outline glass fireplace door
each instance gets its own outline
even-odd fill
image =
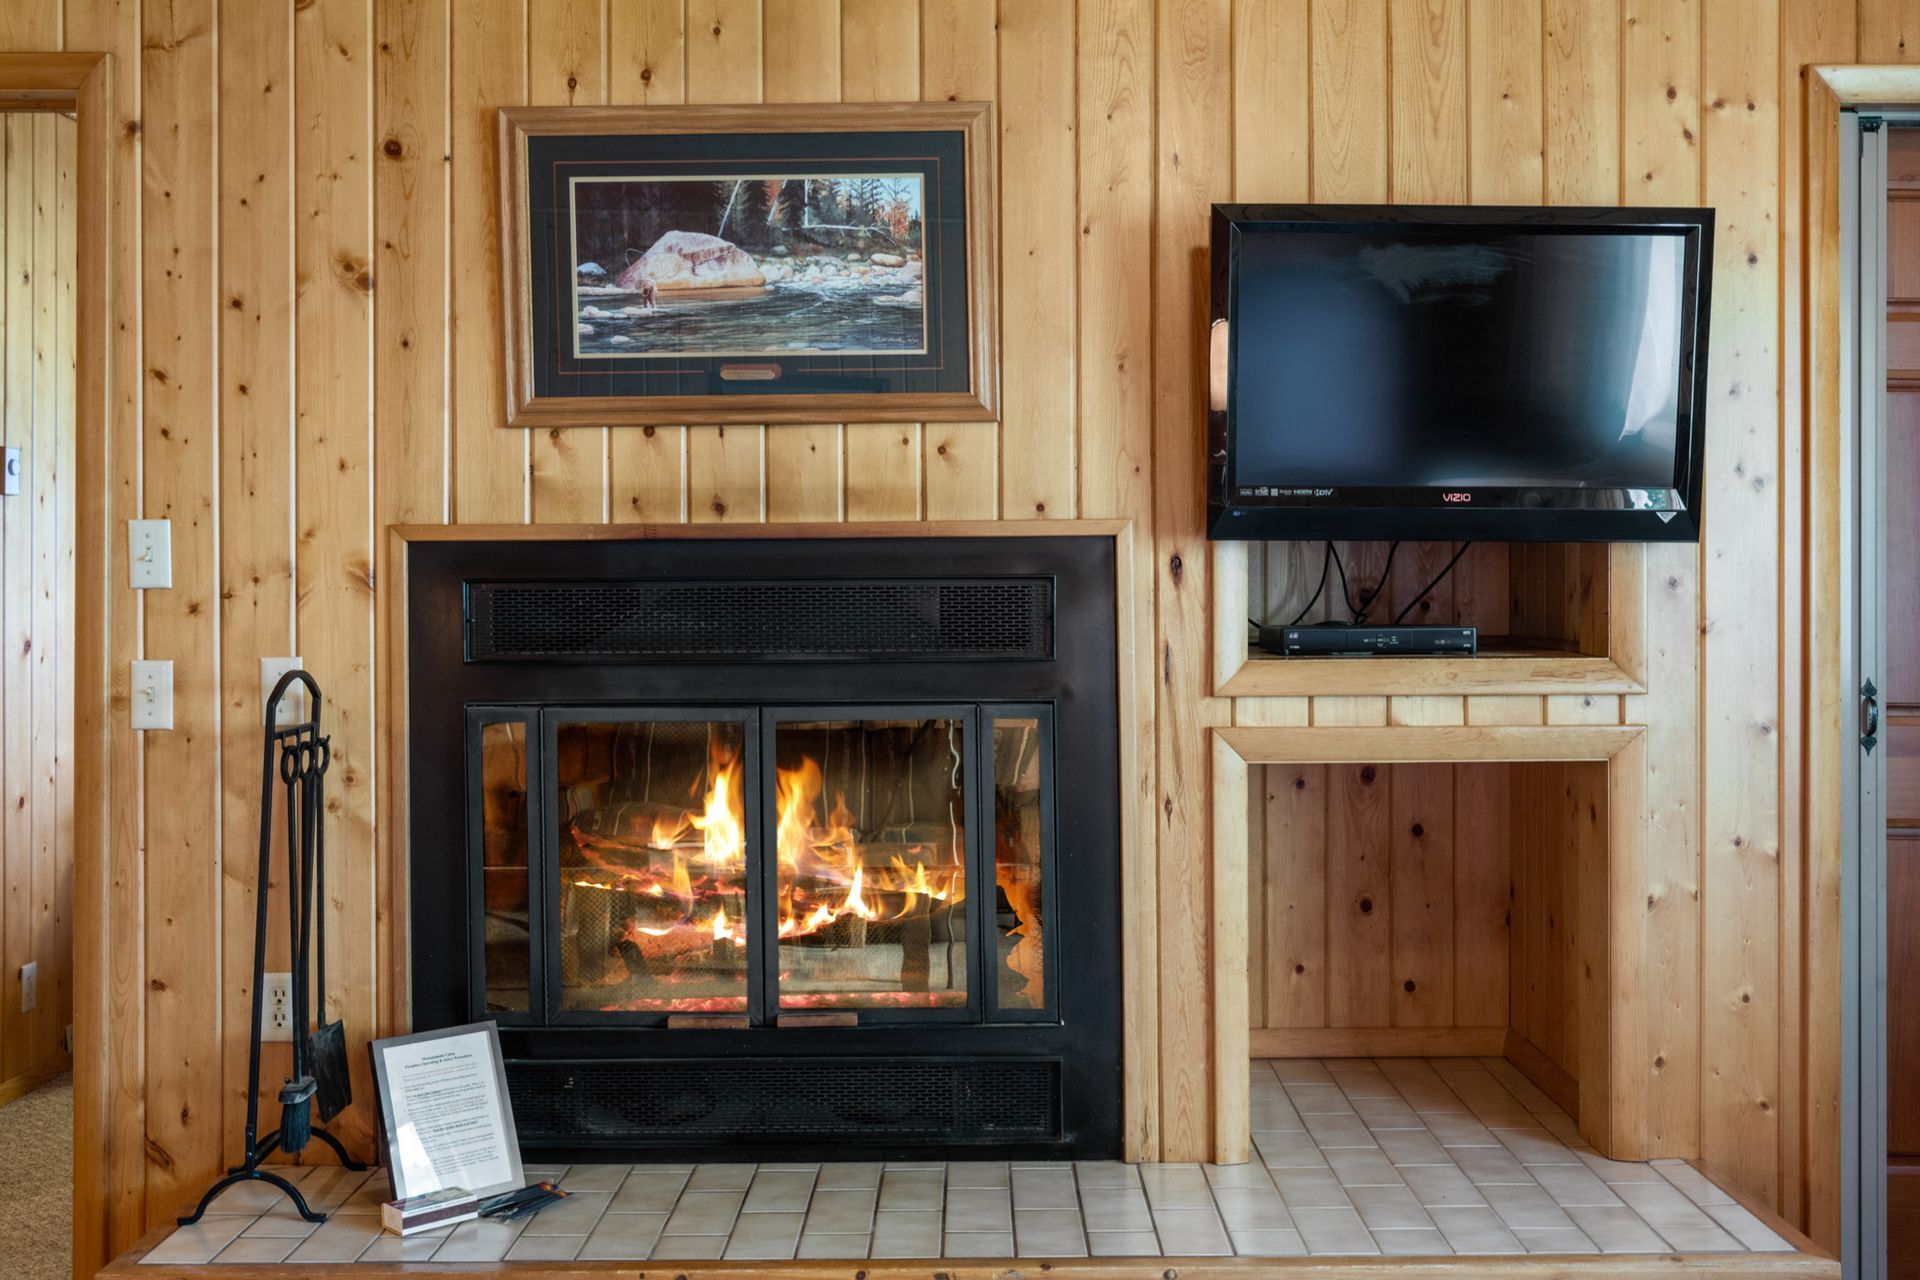
[[[978,949],[972,905],[970,815],[975,714],[969,706],[901,709],[841,708],[820,716],[787,709],[765,712],[766,753],[773,763],[769,807],[775,856],[767,870],[776,945],[777,1018],[783,1026],[836,1017],[849,1021],[939,1020],[976,1017],[980,1004],[971,978]]]
[[[756,835],[746,788],[756,771],[757,746],[751,713],[676,711],[656,714],[609,709],[547,714],[548,839],[557,888],[548,912],[549,1008],[574,1021],[572,1015],[739,1016],[748,1014],[752,958],[749,852]]]

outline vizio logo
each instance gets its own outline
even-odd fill
[[[1456,492],[1444,492],[1442,496],[1443,502],[1456,504],[1472,502],[1472,495],[1468,492],[1454,491]]]

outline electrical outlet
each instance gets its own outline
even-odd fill
[[[136,660],[131,665],[131,693],[132,699],[131,726],[137,730],[172,730],[174,717],[173,666],[172,660]]]
[[[38,1005],[38,985],[37,962],[30,962],[23,965],[20,971],[21,989],[21,1002],[20,1007],[22,1013],[34,1011]]]
[[[129,586],[135,590],[171,588],[171,551],[170,520],[129,520]]]
[[[266,972],[261,995],[263,1008],[262,1041],[292,1042],[293,1034],[293,1020],[291,980],[290,972]]]
[[[301,668],[303,664],[299,656],[287,657],[264,657],[260,658],[261,704],[263,709],[274,688],[281,678],[289,672]],[[305,685],[295,682],[282,697],[273,723],[277,726],[298,724],[306,719]]]

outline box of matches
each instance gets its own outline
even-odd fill
[[[478,1198],[464,1188],[447,1188],[439,1191],[383,1203],[382,1209],[382,1225],[387,1232],[403,1236],[436,1227],[447,1226],[476,1218],[480,1207]]]

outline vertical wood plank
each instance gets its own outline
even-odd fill
[[[1470,114],[1472,122],[1473,201],[1483,203],[1533,204],[1540,201],[1543,181],[1542,16],[1539,0],[1471,0],[1467,53],[1472,71]]]
[[[76,1273],[87,1274],[133,1243],[146,1226],[146,974],[145,865],[138,832],[145,799],[140,736],[126,730],[127,662],[138,653],[138,610],[113,606],[109,583],[126,581],[127,549],[121,521],[140,512],[143,298],[141,250],[141,10],[137,0],[67,0],[66,17],[72,47],[110,51],[115,57],[111,77],[96,77],[81,98],[82,172],[76,196],[102,216],[78,225],[77,258],[103,266],[113,284],[112,300],[89,288],[76,299],[76,329],[94,341],[98,357],[79,367],[83,423],[98,434],[100,453],[86,462],[91,483],[77,490],[76,540],[85,590],[77,597],[77,764],[87,769],[90,792],[76,804],[76,846],[102,851],[103,859],[76,861],[76,912],[105,922],[106,933],[75,933],[77,972],[92,981],[79,996],[75,1030],[105,1050],[80,1055],[75,1064],[75,1185],[99,1191],[75,1196],[73,1238]]]
[[[842,6],[832,0],[766,0],[763,6],[765,98],[773,102],[826,102],[839,100],[842,90]],[[838,423],[776,426],[767,432],[767,514],[770,521],[838,520],[843,516],[843,429]]]
[[[77,532],[78,372],[76,352],[76,301],[78,198],[78,128],[76,122],[62,117],[55,119],[57,144],[56,241],[58,292],[55,321],[57,335],[56,404],[57,437],[53,464],[58,506],[54,536],[58,549],[55,591],[58,625],[72,637],[81,612],[77,592]],[[53,986],[54,1028],[76,1023],[74,921],[77,841],[75,835],[76,668],[74,643],[68,642],[57,647],[54,827],[57,845],[52,911],[52,934],[47,944],[57,961]],[[76,1136],[76,1146],[88,1138]]]
[[[505,429],[503,350],[504,301],[499,270],[500,238],[496,110],[526,103],[527,0],[489,0],[482,4],[454,6],[451,42],[451,185],[452,347],[454,517],[466,523],[522,523],[529,519],[530,431]]]
[[[1326,821],[1326,909],[1328,918],[1327,991],[1327,1025],[1338,1027],[1382,1027],[1390,1025],[1389,987],[1392,980],[1390,878],[1391,791],[1396,779],[1393,767],[1364,764],[1328,766],[1328,811]]]
[[[527,80],[529,105],[598,105],[606,102],[607,76],[603,73],[605,0],[527,0]],[[549,428],[530,432],[530,507],[536,522],[598,522],[606,519],[611,490],[607,482],[608,427]]]
[[[843,101],[913,101],[920,97],[920,35],[918,6],[898,0],[842,0],[840,90]],[[858,423],[845,427],[845,515],[848,520],[912,520],[920,517],[921,505],[923,427],[918,423]]]
[[[764,54],[759,0],[686,0],[686,100],[696,103],[748,103],[762,101],[762,66]],[[694,522],[759,521],[765,519],[765,427],[737,425],[724,427],[696,426],[687,428],[688,512]]]
[[[145,736],[146,779],[156,801],[145,809],[147,958],[147,1205],[152,1220],[188,1195],[220,1159],[222,1093],[218,1034],[219,954],[207,941],[216,936],[221,865],[218,831],[218,578],[214,494],[217,483],[214,354],[205,329],[215,309],[215,16],[211,0],[145,1],[142,12],[145,163],[143,174],[142,268],[145,312],[144,515],[172,521],[173,587],[143,597],[145,655],[173,661],[175,729]]]
[[[1452,765],[1441,764],[1395,766],[1390,801],[1389,889],[1391,957],[1389,1011],[1393,1026],[1457,1026],[1455,1007],[1455,829]]]
[[[1073,78],[1059,73],[1074,62],[1075,19],[1071,0],[1003,0],[1000,10],[1001,279],[1007,283],[1003,301],[1002,387],[1002,510],[1007,518],[1070,518],[1074,515],[1078,428],[1075,320],[1078,293],[1075,221],[1077,175]]]
[[[1911,5],[1897,0],[1859,0],[1858,61],[1866,64],[1887,63],[1891,64],[1910,63],[1920,60],[1920,14],[1916,14]]]
[[[56,414],[58,350],[55,310],[61,280],[58,261],[58,156],[55,127],[62,119],[52,113],[33,116],[33,243],[31,337],[33,348],[33,399],[29,461],[32,528],[30,594],[32,753],[26,761],[32,828],[29,871],[31,927],[29,953],[38,964],[39,998],[23,1029],[29,1068],[42,1071],[61,1056],[65,1018],[60,1016],[63,972],[71,956],[51,950],[57,930],[53,909],[57,871],[55,827],[57,710],[58,679],[55,655],[66,646],[54,593],[60,544],[57,540],[59,482],[54,467],[61,426]],[[16,556],[7,571],[17,573],[22,558]]]
[[[5,975],[16,975],[31,956],[31,769],[33,714],[32,644],[33,528],[29,503],[9,501],[0,507],[0,550],[9,568],[0,582],[0,694],[0,753],[4,787],[0,792],[0,890],[4,890],[4,910],[0,912],[0,958]],[[0,117],[6,137],[4,204],[4,333],[0,335],[0,368],[5,374],[0,390],[0,425],[6,447],[19,449],[29,462],[33,455],[33,296],[34,250],[32,206],[34,191],[33,116],[14,112]],[[4,997],[0,995],[0,1081],[23,1076],[29,1067],[23,1014],[9,976]]]
[[[996,0],[921,0],[921,96],[932,101],[994,101],[999,93]],[[988,422],[926,424],[924,431],[925,487],[924,506],[927,519],[992,519],[999,513],[999,423]]]
[[[1389,156],[1392,199],[1404,203],[1459,203],[1467,194],[1466,0],[1390,0],[1390,123]]]
[[[294,83],[290,8],[222,0],[220,55],[220,305],[217,312],[220,361],[221,748],[223,873],[223,1078],[227,1095],[226,1150],[235,1150],[244,1127],[250,1027],[260,784],[260,657],[299,654],[294,624],[293,373],[295,279],[288,247],[293,233],[292,171],[285,158],[292,148]],[[290,1061],[290,1051],[277,1046],[263,1059],[262,1094],[274,1098]],[[272,957],[288,954],[284,911],[270,912]],[[272,877],[285,890],[283,852]]]
[[[1704,768],[1701,1014],[1701,1144],[1741,1187],[1779,1206],[1781,938],[1779,770],[1779,567],[1767,556],[1709,553],[1700,584],[1711,658],[1704,666],[1706,716],[1700,750]],[[1705,201],[1717,209],[1714,287],[1715,324],[1710,340],[1704,497],[1721,529],[1735,528],[1743,545],[1776,546],[1779,534],[1778,281],[1779,33],[1777,0],[1704,0],[1702,111]]]
[[[1455,1020],[1459,1026],[1501,1026],[1508,1022],[1508,980],[1511,884],[1510,765],[1502,764],[1462,764],[1454,766],[1454,900]]]
[[[1545,165],[1545,200],[1551,204],[1610,204],[1618,200],[1620,189],[1620,17],[1617,5],[1576,0],[1547,0],[1544,19]]]
[[[1243,202],[1302,202],[1309,198],[1311,187],[1311,132],[1309,88],[1311,69],[1310,0],[1236,0],[1233,6],[1233,135],[1234,199]]]
[[[1249,1018],[1247,912],[1222,908],[1211,915],[1210,961],[1215,1025],[1213,1031],[1213,1111],[1212,1160],[1226,1165],[1246,1162],[1250,1145]],[[1215,903],[1224,904],[1245,887],[1248,855],[1247,804],[1248,767],[1229,745],[1216,738],[1212,742],[1214,791],[1211,888]]]
[[[1782,612],[1787,617],[1802,617],[1814,598],[1808,591],[1812,548],[1806,521],[1813,456],[1806,447],[1808,387],[1799,353],[1814,331],[1797,300],[1808,296],[1806,217],[1819,207],[1806,204],[1805,183],[1823,149],[1827,130],[1808,127],[1807,111],[1824,100],[1807,82],[1808,66],[1852,61],[1857,45],[1857,10],[1851,0],[1793,0],[1782,12],[1780,78],[1777,88],[1785,144],[1781,153],[1779,229],[1783,270],[1781,352],[1794,354],[1781,365],[1783,417],[1780,483]],[[1804,1224],[1810,1236],[1830,1250],[1839,1244],[1839,1109],[1838,1037],[1814,1028],[1838,1026],[1831,1008],[1793,998],[1783,1011],[1783,1043],[1806,1047],[1785,1057],[1782,1095],[1783,1201],[1789,1219]],[[1820,803],[1809,794],[1818,781],[1811,772],[1803,786],[1782,786],[1783,893],[1803,931],[1801,945],[1785,949],[1782,967],[1783,991],[1804,992],[1823,963],[1812,953],[1820,933],[1817,921],[1834,918],[1834,909],[1802,910],[1815,898],[1815,845],[1801,836]],[[1800,697],[1783,701],[1780,734],[1783,760],[1800,761],[1810,739]],[[1797,691],[1805,678],[1811,638],[1790,633],[1783,639],[1782,688]]]
[[[379,965],[375,950],[379,875],[374,858],[372,399],[372,76],[373,35],[368,7],[343,0],[318,0],[295,12],[294,271],[301,286],[295,298],[295,468],[312,482],[298,486],[296,512],[299,523],[297,621],[302,658],[322,686],[333,757],[327,783],[327,891],[316,908],[329,932],[326,1003],[319,1016],[345,1020],[356,1105],[329,1124],[334,1134],[367,1156],[372,1152],[374,1090],[367,1055],[356,1046],[377,1026]]]
[[[1329,767],[1320,765],[1268,766],[1270,788],[1267,801],[1265,833],[1268,940],[1266,1025],[1273,1027],[1320,1027],[1328,1025],[1328,813],[1330,801]]]
[[[450,260],[450,10],[446,0],[422,0],[410,5],[376,5],[374,204],[375,211],[373,553],[375,558],[376,738],[385,766],[376,771],[376,807],[382,816],[392,813],[396,770],[390,766],[404,755],[393,726],[406,723],[395,702],[406,654],[388,641],[402,600],[387,576],[385,530],[402,523],[445,523],[451,516]],[[404,924],[389,904],[378,915],[382,984],[376,1033],[390,1036],[411,1025]],[[404,901],[395,888],[407,884],[406,851],[390,843],[388,821],[375,826],[381,903]]]
[[[1083,0],[1076,15],[1078,90],[1077,158],[1080,171],[1077,248],[1080,283],[1078,390],[1088,446],[1081,457],[1079,505],[1082,515],[1134,520],[1128,608],[1115,620],[1122,639],[1121,695],[1135,705],[1138,731],[1121,744],[1122,790],[1133,811],[1154,811],[1156,652],[1153,601],[1156,576],[1152,494],[1154,334],[1150,309],[1139,304],[1154,289],[1154,7],[1149,0]],[[1129,1033],[1123,1043],[1128,1158],[1158,1159],[1159,1027],[1157,888],[1131,859],[1122,891],[1133,941],[1124,960]],[[937,446],[928,452],[928,507],[932,514],[946,457]],[[936,33],[929,22],[923,44],[930,47]],[[923,89],[935,89],[930,72]]]
[[[1685,1149],[1697,1143],[1700,1123],[1699,1052],[1700,830],[1699,744],[1700,582],[1697,546],[1660,545],[1646,552],[1647,686],[1661,692],[1650,705],[1647,745],[1645,875],[1639,900],[1653,903],[1641,920],[1645,987],[1662,994],[1645,1009],[1645,1042],[1634,1047],[1637,1066],[1630,1083],[1645,1088],[1644,1122],[1630,1112],[1613,1123],[1617,1134],[1628,1121],[1645,1129],[1633,1139],[1650,1150]],[[1700,202],[1699,112],[1700,12],[1697,0],[1625,0],[1622,54],[1622,196],[1625,204],[1688,205]]]
[[[1222,0],[1183,0],[1159,5],[1156,47],[1159,221],[1154,255],[1156,312],[1154,355],[1155,448],[1154,547],[1158,633],[1152,659],[1160,680],[1155,717],[1159,830],[1159,1012],[1161,1027],[1162,1160],[1201,1158],[1215,1129],[1206,1091],[1216,1063],[1205,993],[1209,967],[1209,828],[1205,808],[1211,781],[1206,728],[1225,713],[1206,693],[1210,652],[1206,542],[1195,495],[1201,488],[1200,385],[1204,251],[1209,207],[1231,167],[1230,145],[1220,124],[1231,113],[1230,5]],[[1010,485],[1007,514],[1027,514],[1013,499]],[[1022,429],[1047,427],[1009,417]],[[1007,349],[1016,349],[1015,330],[1009,325]],[[1009,65],[1005,84],[1018,78]]]
[[[609,57],[609,101],[615,104],[676,104],[685,101],[685,43],[683,29],[683,0],[609,0],[608,31]],[[687,432],[683,426],[647,426],[610,431],[609,454],[610,518],[616,522],[680,522],[688,519],[685,457]]]
[[[1269,860],[1265,814],[1275,784],[1271,777],[1280,766],[1254,765],[1249,767],[1247,824],[1248,840],[1247,876],[1244,887],[1247,921],[1249,1025],[1256,1030],[1267,1027],[1267,970],[1275,963],[1267,926],[1267,865]]]
[[[61,48],[60,36],[62,13],[61,0],[10,0],[9,4],[0,7],[0,51],[52,51]]]
[[[1387,68],[1387,18],[1384,0],[1312,0],[1311,31],[1312,194],[1315,202],[1383,202],[1389,198],[1388,139],[1385,116],[1389,95]]]

